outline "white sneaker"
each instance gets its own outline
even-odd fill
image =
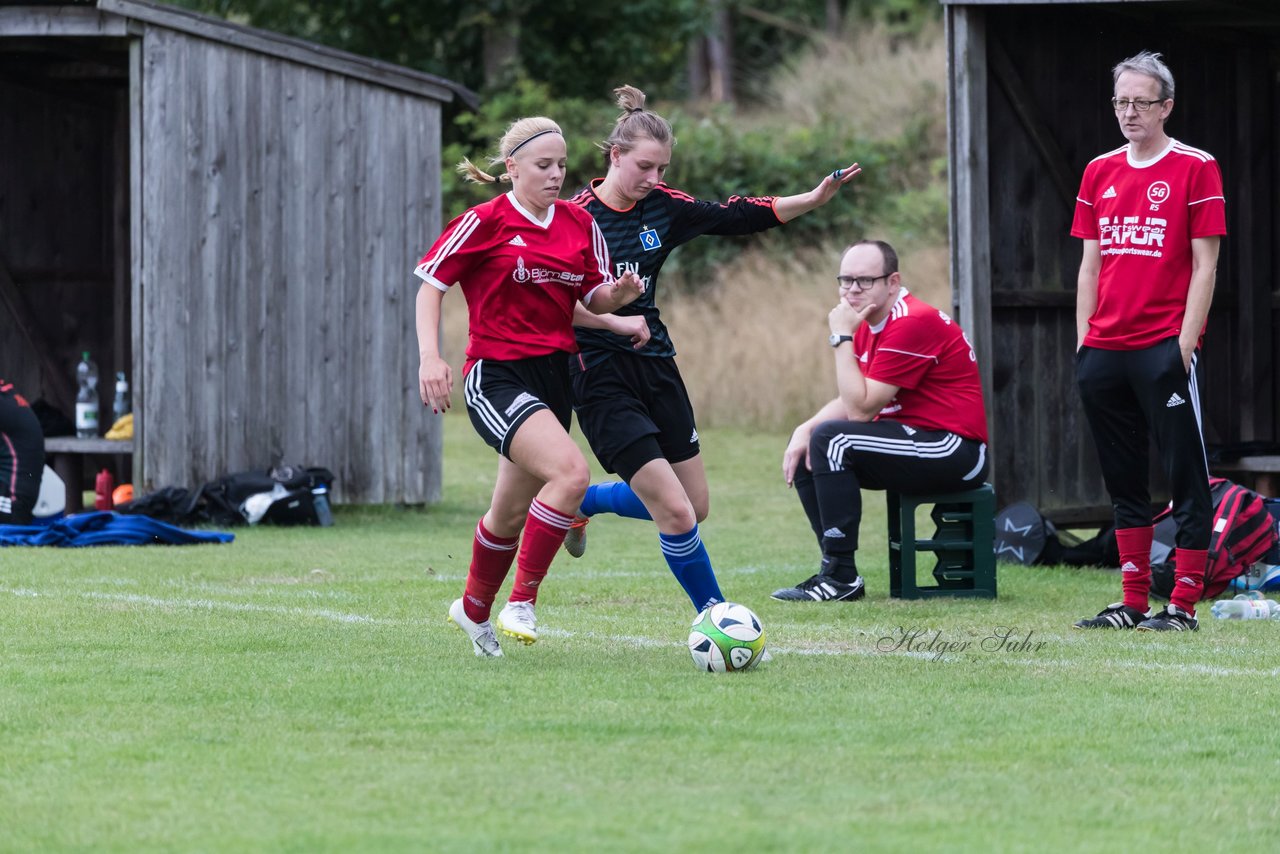
[[[574,558],[582,558],[586,548],[586,527],[590,520],[589,517],[576,516],[569,528],[564,541],[564,548]]]
[[[481,657],[502,657],[503,654],[491,622],[487,620],[477,624],[466,615],[462,597],[452,603],[449,610],[448,619],[469,635],[473,643],[475,655]]]
[[[504,606],[497,619],[497,625],[504,635],[514,638],[527,645],[535,643],[538,638],[535,614],[533,604],[527,601],[514,602],[510,601]]]

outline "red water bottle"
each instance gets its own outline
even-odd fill
[[[95,509],[102,511],[109,511],[113,509],[113,496],[114,482],[111,472],[104,468],[97,474],[95,488]]]

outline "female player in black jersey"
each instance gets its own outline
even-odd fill
[[[656,521],[663,557],[697,610],[723,598],[697,527],[709,510],[709,492],[690,400],[674,360],[675,350],[654,300],[658,274],[670,251],[702,234],[743,235],[776,227],[824,204],[861,171],[857,163],[829,174],[809,192],[785,197],[732,197],[725,203],[697,199],[662,183],[675,141],[668,121],[645,108],[645,93],[627,84],[614,90],[621,113],[610,136],[601,145],[608,162],[606,177],[594,180],[571,200],[591,213],[606,240],[616,275],[634,271],[644,285],[644,293],[630,305],[607,316],[574,309],[579,352],[571,358],[574,406],[581,427],[600,463],[623,480],[590,486],[564,545],[576,557],[585,551],[585,523],[594,513],[605,512]],[[641,343],[647,326],[649,342]]]

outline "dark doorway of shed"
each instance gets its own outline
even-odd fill
[[[133,386],[133,335],[130,266],[129,46],[127,39],[10,38],[0,40],[0,374],[12,379],[31,399],[39,398],[74,419],[75,369],[82,352],[88,351],[100,370],[100,433],[110,428],[116,373],[123,370]],[[115,467],[117,482],[130,477],[131,456],[82,459],[87,479],[101,466]]]

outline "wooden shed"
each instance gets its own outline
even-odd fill
[[[111,412],[113,372],[127,371],[134,397],[133,475],[136,487],[193,486],[228,472],[289,462],[326,466],[337,474],[335,498],[345,502],[425,502],[440,497],[440,420],[425,417],[417,395],[413,265],[441,228],[439,177],[442,106],[467,91],[444,79],[144,0],[0,5],[0,372],[32,398],[42,396],[69,412],[74,398],[74,365],[88,349],[102,370],[102,411]]]
[[[1110,106],[1113,65],[1143,49],[1162,52],[1178,87],[1167,133],[1218,158],[1224,178],[1229,235],[1222,244],[1214,303],[1201,359],[1205,439],[1212,444],[1276,440],[1277,373],[1278,233],[1276,178],[1280,164],[1280,5],[1270,0],[1180,0],[1089,3],[1072,0],[942,0],[946,8],[951,186],[952,283],[961,320],[974,338],[988,395],[996,489],[1001,504],[1025,499],[1063,519],[1095,515],[1109,503],[1074,383],[1075,290],[1082,245],[1068,234],[1081,175],[1091,158],[1125,144]]]

